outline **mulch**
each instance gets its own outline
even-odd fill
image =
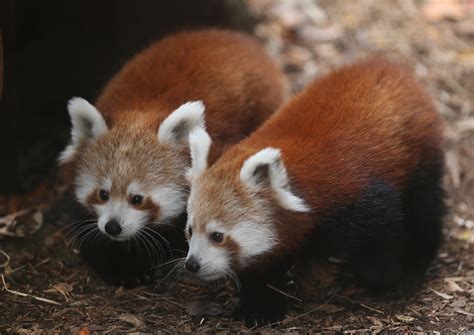
[[[284,321],[271,327],[254,328],[250,331],[264,333],[277,330],[282,332],[373,333],[387,332],[414,333],[463,333],[474,329],[474,32],[474,2],[466,0],[422,1],[407,0],[389,1],[366,0],[356,1],[318,1],[296,0],[290,1],[246,0],[258,21],[255,32],[280,62],[288,75],[295,93],[301,90],[309,81],[343,64],[377,53],[408,64],[431,93],[446,124],[446,172],[444,180],[450,212],[445,221],[443,247],[428,274],[427,281],[419,291],[407,297],[397,295],[373,296],[349,283],[337,282],[319,292],[317,299],[309,299],[296,291],[287,292],[294,303]],[[166,268],[167,279],[155,285],[128,290],[107,285],[81,261],[66,228],[74,219],[71,215],[72,198],[59,178],[45,181],[28,194],[0,198],[0,333],[27,334],[61,333],[83,334],[101,333],[200,332],[228,332],[249,331],[244,325],[228,318],[236,301],[232,283],[223,282],[212,287],[201,285],[172,270],[173,263]]]

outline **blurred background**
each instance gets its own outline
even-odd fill
[[[282,0],[118,1],[1,0],[0,4],[1,46],[0,68],[2,97],[0,119],[0,271],[10,289],[58,302],[60,306],[9,292],[0,281],[0,306],[10,306],[0,317],[0,332],[39,333],[52,329],[74,333],[85,327],[92,332],[112,328],[119,332],[163,329],[169,331],[238,331],[243,326],[220,319],[226,307],[211,305],[215,316],[202,318],[186,301],[200,293],[193,288],[180,287],[172,298],[145,288],[130,292],[108,287],[86,269],[67,244],[59,229],[72,220],[68,212],[68,193],[56,170],[56,156],[68,141],[70,124],[65,106],[69,97],[78,95],[94,101],[106,82],[126,60],[154,40],[178,30],[214,26],[241,30],[256,35],[279,62],[288,76],[295,94],[312,80],[343,64],[377,53],[409,65],[419,80],[431,93],[446,126],[446,173],[444,181],[451,211],[446,219],[445,244],[429,275],[429,280],[423,290],[413,297],[389,302],[357,295],[357,290],[335,288],[321,301],[295,306],[280,331],[317,331],[416,332],[433,331],[462,333],[474,327],[474,0]]]

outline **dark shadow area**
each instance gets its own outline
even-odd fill
[[[109,78],[134,54],[155,40],[178,30],[200,27],[224,27],[248,31],[252,30],[252,21],[243,0],[209,0],[191,1],[187,0],[157,1],[149,0],[134,2],[119,0],[94,1],[84,0],[73,2],[56,0],[40,1],[16,0],[2,0],[0,7],[4,60],[4,72],[2,108],[1,112],[0,151],[2,155],[0,167],[0,193],[23,192],[29,190],[40,181],[53,175],[58,153],[68,140],[69,122],[66,107],[67,100],[74,95],[94,100]]]

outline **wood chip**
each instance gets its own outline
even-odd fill
[[[430,291],[431,291],[442,298],[446,300],[450,300],[453,299],[453,296],[449,295],[445,293],[440,292],[431,288],[430,287]]]
[[[144,327],[145,325],[144,321],[140,318],[137,316],[130,314],[123,314],[119,316],[119,320],[120,320],[132,325],[138,329],[140,329]]]

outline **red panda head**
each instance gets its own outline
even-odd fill
[[[150,129],[137,122],[126,124],[116,123],[110,130],[99,111],[82,98],[74,98],[67,104],[72,123],[71,142],[61,154],[59,159],[60,164],[72,163],[75,170],[75,194],[78,200],[96,215],[98,229],[112,239],[119,241],[127,240],[142,232],[146,234],[146,229],[165,224],[184,212],[189,187],[185,175],[189,162],[188,133],[195,128],[204,128],[204,107],[202,102],[189,102],[182,105],[167,117],[157,129]],[[138,111],[137,119],[141,118]]]
[[[236,168],[235,162],[220,159],[214,166],[208,169],[206,162],[210,144],[210,140],[204,129],[198,129],[191,132],[190,139],[192,166],[189,176],[192,182],[191,192],[188,202],[188,220],[185,232],[189,243],[189,250],[186,262],[186,268],[204,280],[213,280],[245,269],[258,261],[261,256],[269,255],[281,241],[275,222],[275,214],[282,208],[289,211],[304,212],[309,211],[302,199],[293,194],[290,188],[288,176],[280,154],[280,150],[273,148],[266,148],[250,156]]]

